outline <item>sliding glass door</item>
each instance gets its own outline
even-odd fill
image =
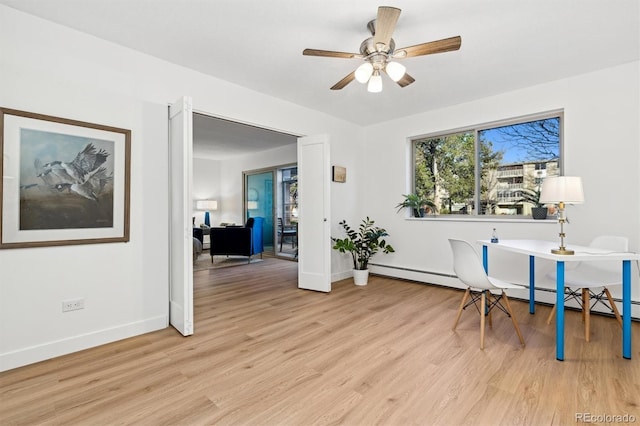
[[[265,251],[270,252],[279,257],[291,259],[297,259],[298,247],[298,210],[297,167],[295,164],[267,169],[244,171],[244,210],[245,218],[254,217],[264,217],[263,238]]]
[[[269,171],[251,172],[245,172],[245,189],[244,203],[245,217],[264,217],[263,230],[263,242],[265,247],[265,251],[274,251],[274,217],[273,213],[274,187],[274,170]]]

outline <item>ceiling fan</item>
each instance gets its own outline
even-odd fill
[[[304,49],[303,55],[349,59],[354,58],[363,59],[364,63],[333,86],[330,90],[340,90],[355,79],[363,84],[368,82],[368,91],[376,93],[382,91],[382,81],[381,72],[385,73],[401,87],[405,87],[414,82],[414,78],[407,74],[405,66],[393,60],[458,50],[461,45],[461,37],[459,36],[433,41],[412,46],[396,49],[394,41],[391,37],[402,9],[384,6],[379,6],[377,14],[377,18],[366,25],[372,35],[361,43],[360,53],[352,53],[314,49]]]

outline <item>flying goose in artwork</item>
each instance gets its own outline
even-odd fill
[[[97,150],[93,144],[89,143],[84,149],[77,154],[73,161],[69,162],[59,161],[47,162],[40,167],[36,166],[41,172],[36,176],[43,178],[46,182],[45,176],[51,175],[55,176],[58,182],[64,184],[83,184],[87,178],[87,175],[94,171],[104,163],[110,154],[103,149]]]
[[[113,181],[113,174],[107,174],[106,168],[100,167],[89,175],[85,181],[85,185],[89,185],[95,193],[101,193],[107,184]]]
[[[83,184],[59,183],[54,187],[61,192],[66,189],[67,191],[75,193],[83,197],[94,201],[98,201],[97,195],[95,194],[90,186]]]
[[[70,192],[73,192],[83,197],[94,201],[98,201],[98,194],[100,194],[106,185],[113,180],[113,175],[107,175],[107,171],[104,167],[100,167],[89,175],[85,181],[81,183],[71,183],[65,182],[56,184],[55,188],[61,192],[65,189]]]

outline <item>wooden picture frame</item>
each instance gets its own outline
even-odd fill
[[[0,140],[2,185],[0,189],[0,249],[120,242],[129,242],[130,215],[130,179],[131,131],[108,126],[0,107]]]
[[[341,166],[333,166],[332,169],[332,181],[342,183],[346,182],[346,168]]]

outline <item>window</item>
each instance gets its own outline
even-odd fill
[[[280,200],[280,205],[282,206],[281,213],[277,216],[282,218],[285,226],[289,226],[297,222],[297,195],[298,197],[297,188],[297,167],[290,167],[288,168],[284,168],[279,170],[281,174],[281,192],[282,200]]]
[[[524,120],[514,120],[443,134],[421,137],[413,140],[413,172],[414,192],[433,201],[438,207],[438,214],[530,216],[545,177],[560,175],[561,113],[538,116]]]

